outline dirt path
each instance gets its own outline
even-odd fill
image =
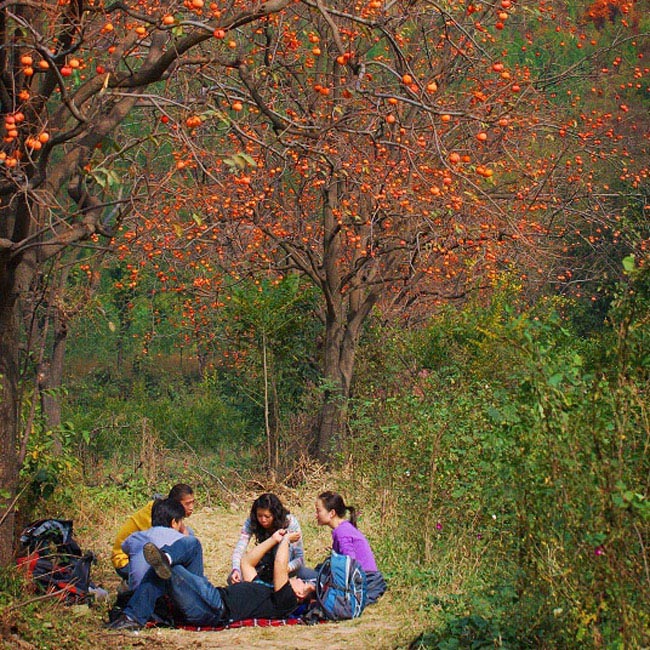
[[[156,629],[135,633],[105,633],[101,643],[105,647],[138,648],[163,648],[173,650],[200,648],[207,650],[213,648],[280,648],[292,650],[324,650],[328,648],[346,650],[369,648],[384,649],[408,646],[408,640],[415,636],[411,622],[398,612],[399,596],[389,591],[379,602],[366,610],[359,620],[308,626],[294,626],[271,628],[245,628],[212,632],[193,632],[180,630]],[[232,509],[204,507],[195,513],[190,522],[204,546],[206,574],[214,584],[224,584],[230,569],[230,558],[241,526],[247,514],[246,508]],[[307,565],[312,566],[326,555],[330,542],[330,530],[316,527],[311,505],[303,509],[292,508],[302,525]]]

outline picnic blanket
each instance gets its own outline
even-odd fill
[[[175,628],[192,631],[221,631],[227,629],[234,629],[248,627],[277,627],[291,625],[303,625],[308,624],[301,618],[276,619],[260,618],[251,618],[217,626],[195,626],[183,624],[177,624]]]

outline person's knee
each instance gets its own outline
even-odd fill
[[[161,547],[162,551],[173,557],[174,550],[178,550],[182,553],[191,553],[202,552],[202,548],[199,538],[192,536],[185,536],[171,544]]]

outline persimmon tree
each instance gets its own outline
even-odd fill
[[[155,191],[148,183],[148,173],[129,158],[134,148],[151,137],[151,128],[127,138],[121,137],[127,117],[154,105],[164,105],[165,84],[176,74],[182,73],[194,52],[215,39],[215,30],[231,30],[283,9],[289,0],[275,0],[253,6],[234,3],[206,8],[201,0],[185,2],[118,2],[114,4],[81,0],[62,0],[35,3],[9,0],[0,4],[2,49],[0,55],[3,144],[0,154],[0,439],[4,453],[0,461],[1,505],[0,564],[9,561],[13,534],[13,507],[20,463],[21,402],[24,361],[20,346],[25,343],[23,314],[50,260],[82,245],[98,246],[111,241],[124,214]]]
[[[5,453],[0,461],[3,515],[0,531],[0,563],[8,561],[12,534],[12,508],[20,463],[21,373],[24,311],[50,260],[70,250],[118,242],[126,251],[147,241],[144,232],[151,199],[179,180],[175,200],[194,207],[147,226],[149,237],[168,222],[173,229],[164,236],[191,237],[196,260],[219,256],[240,266],[232,273],[300,271],[322,291],[326,335],[323,347],[324,402],[312,449],[323,458],[342,427],[361,327],[374,306],[423,305],[486,284],[501,264],[520,264],[538,257],[541,242],[565,232],[569,214],[593,214],[588,206],[603,197],[589,170],[606,154],[620,117],[631,121],[633,104],[605,98],[595,114],[579,118],[578,100],[553,97],[566,89],[569,81],[590,73],[598,84],[598,63],[610,69],[622,49],[642,37],[641,3],[618,3],[603,39],[587,37],[584,56],[555,59],[536,35],[555,34],[555,27],[576,49],[582,42],[577,15],[568,15],[565,3],[541,2],[340,2],[328,7],[322,0],[210,3],[200,0],[102,3],[81,0],[34,3],[8,0],[2,4],[1,96],[4,128],[0,188],[0,437]],[[175,164],[165,171],[142,167],[135,150],[161,148],[166,137],[176,138]],[[623,146],[618,153],[625,187],[632,187],[643,174]],[[615,69],[640,67],[626,54]],[[641,65],[637,84],[643,84],[648,70]],[[535,66],[537,49],[547,67]],[[626,24],[636,32],[626,41]],[[626,86],[619,95],[637,92]],[[573,171],[564,171],[569,156]]]
[[[513,270],[532,289],[551,283],[570,287],[577,266],[605,239],[629,252],[635,244],[623,225],[631,205],[644,211],[647,144],[640,136],[647,104],[647,67],[644,62],[643,3],[619,3],[605,22],[589,14],[600,7],[567,8],[566,3],[501,1],[497,3],[423,3],[343,2],[328,7],[320,1],[295,3],[248,31],[238,30],[224,38],[231,55],[225,70],[200,65],[186,92],[203,100],[190,111],[170,111],[178,138],[179,189],[201,180],[191,193],[180,189],[173,195],[173,222],[180,235],[177,245],[197,269],[197,279],[210,294],[210,266],[216,262],[234,275],[302,273],[321,291],[323,402],[311,449],[319,458],[327,458],[333,441],[344,432],[346,403],[351,393],[357,345],[364,323],[374,308],[403,316],[426,315],[441,302],[486,289],[503,270]]]

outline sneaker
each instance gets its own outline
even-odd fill
[[[123,631],[136,631],[142,629],[143,626],[135,620],[131,618],[124,614],[122,614],[113,621],[104,625],[105,629],[116,631],[120,630]]]
[[[144,557],[146,561],[154,570],[158,577],[164,580],[168,580],[171,576],[171,563],[167,555],[163,552],[154,544],[150,542],[146,542],[143,548]]]

